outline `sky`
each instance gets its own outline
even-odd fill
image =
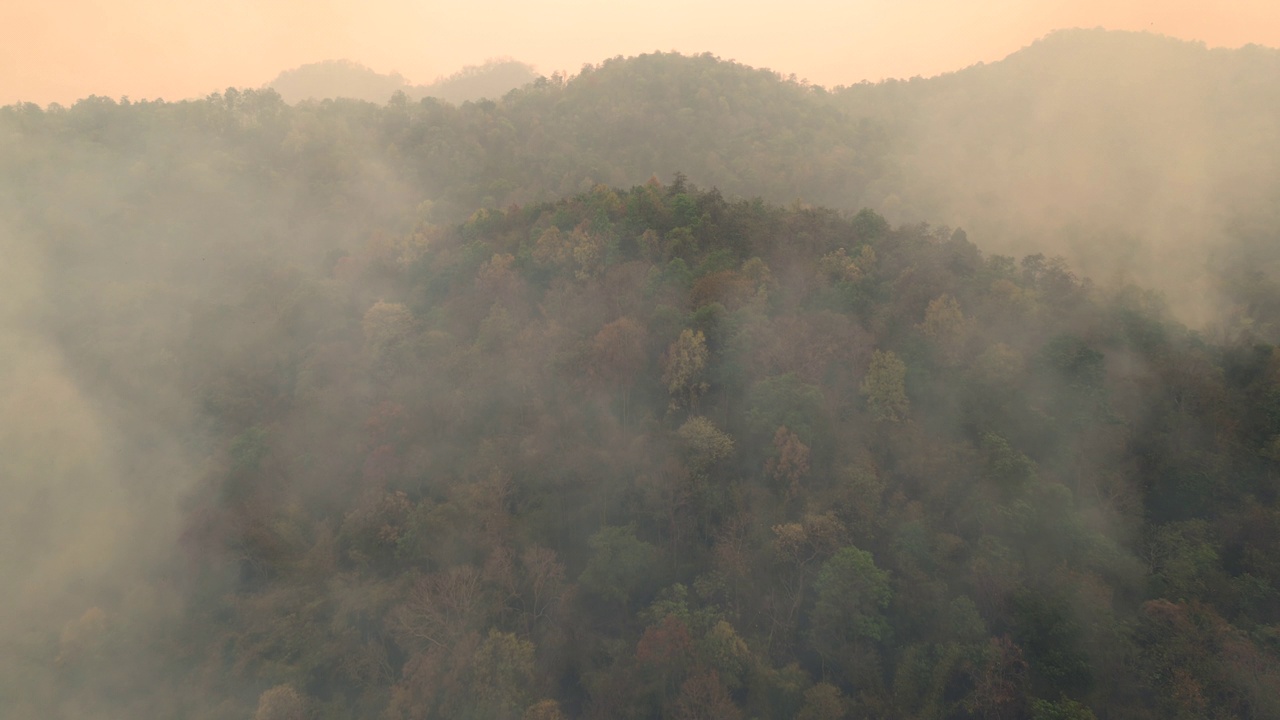
[[[655,51],[707,52],[829,86],[890,77],[928,76],[1002,58],[1057,28],[1084,27],[1148,31],[1230,48],[1250,43],[1280,47],[1280,2],[1269,0],[850,0],[646,0],[642,2],[595,0],[471,0],[465,2],[430,0],[3,0],[0,4],[0,105],[19,101],[68,104],[89,95],[142,99],[198,97],[228,87],[258,87],[284,70],[325,59],[352,59],[381,72],[398,71],[412,82],[423,83],[491,58],[510,57],[531,63],[541,72],[569,71],[609,57]]]

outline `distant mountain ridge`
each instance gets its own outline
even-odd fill
[[[493,65],[470,69],[422,89],[395,75],[381,75],[354,63],[330,63],[331,76],[346,76],[354,87],[296,88],[308,73],[287,74],[266,94],[209,98],[239,126],[256,129],[254,162],[265,152],[280,152],[314,164],[297,176],[298,186],[326,193],[352,193],[349,207],[362,207],[363,192],[428,200],[435,222],[464,220],[478,207],[501,208],[551,200],[602,184],[623,187],[684,172],[689,181],[733,196],[825,206],[850,213],[871,207],[894,224],[945,223],[983,238],[987,252],[1060,255],[1099,283],[1130,282],[1162,290],[1180,318],[1198,326],[1227,312],[1273,325],[1262,334],[1280,337],[1280,270],[1280,122],[1280,51],[1252,46],[1229,51],[1151,34],[1072,29],[1054,33],[1001,60],[934,77],[827,89],[707,54],[656,53],[608,59],[573,76],[540,77],[511,92],[484,91],[496,102],[463,104],[448,89],[497,74]],[[169,106],[111,110],[137,119],[145,115],[196,134],[211,131]],[[353,96],[372,86],[374,108],[352,103],[296,103],[298,96]],[[98,122],[107,107],[85,101],[74,122]],[[426,92],[452,102],[385,103],[397,91],[412,99]]]
[[[534,80],[538,75],[531,65],[511,59],[495,59],[480,65],[467,66],[453,74],[441,77],[426,85],[413,85],[398,72],[380,73],[352,60],[343,59],[311,63],[280,73],[268,86],[278,92],[290,105],[308,99],[343,98],[356,99],[383,104],[397,92],[402,92],[412,100],[433,97],[456,103],[486,98],[495,99]]]

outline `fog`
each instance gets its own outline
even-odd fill
[[[1128,280],[1161,290],[1183,320],[1202,328],[1240,298],[1223,298],[1219,275],[1242,261],[1270,263],[1280,172],[1272,149],[1280,142],[1280,127],[1270,120],[1280,111],[1280,95],[1266,78],[1280,74],[1280,53],[1258,46],[1231,53],[1159,37],[1078,32],[1053,35],[997,64],[910,83],[854,87],[847,95],[846,107],[856,114],[868,111],[887,125],[902,155],[901,184],[886,180],[882,196],[868,198],[868,203],[899,221],[946,221],[986,238],[989,249],[1018,255],[1033,247],[1069,258],[1074,268],[1100,282]]]
[[[8,44],[0,68],[24,48],[30,74],[0,77],[9,105],[0,109],[0,566],[0,715],[17,720],[433,718],[1037,718],[1275,717],[1280,690],[1279,350],[1280,51],[1242,41],[1270,42],[1269,7],[1241,2],[1204,17],[1189,4],[1114,8],[1006,3],[960,11],[934,5],[765,8],[708,4],[677,13],[577,7],[253,6],[86,9],[52,32],[53,9],[22,5],[4,32],[72,52],[56,63],[37,45]],[[701,54],[649,51],[651,43],[689,50],[720,20],[737,41]],[[1196,36],[1208,44],[1144,32],[1046,30],[1083,21]],[[570,30],[592,40],[551,49]]]

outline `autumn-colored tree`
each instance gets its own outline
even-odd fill
[[[508,253],[495,254],[478,269],[475,282],[478,290],[486,296],[509,304],[515,300],[515,293],[519,283],[519,277],[514,269],[515,260],[514,256]]]
[[[530,630],[546,616],[562,598],[565,592],[565,568],[558,560],[555,552],[547,548],[532,546],[520,554],[524,577],[523,605],[526,618],[526,629]]]
[[[363,316],[362,326],[367,346],[375,351],[384,352],[407,341],[413,331],[415,323],[412,313],[403,304],[386,302],[380,300],[370,307]]]
[[[808,474],[810,467],[810,448],[802,442],[799,437],[784,426],[780,426],[775,433],[773,440],[774,454],[766,463],[765,471],[772,479],[783,487],[787,500],[794,499],[800,492],[800,482]]]
[[[892,351],[877,351],[873,352],[870,366],[860,386],[861,392],[866,397],[868,409],[876,421],[895,423],[906,419],[909,409],[909,403],[905,388],[906,366]]]
[[[730,456],[734,449],[734,442],[729,436],[721,431],[707,418],[695,415],[686,421],[677,432],[689,455],[690,468],[698,472],[706,470],[713,464]]]
[[[629,398],[636,381],[648,362],[644,354],[648,335],[643,326],[631,318],[623,317],[604,326],[592,339],[591,350],[592,361],[590,371],[594,377],[611,386],[622,395],[623,420],[625,424]]]
[[[780,574],[782,601],[773,609],[772,618],[774,625],[786,634],[791,634],[800,621],[800,611],[805,602],[807,590],[813,581],[813,568],[832,554],[847,540],[847,529],[833,513],[827,513],[820,515],[806,514],[801,522],[786,523],[773,526],[773,548],[789,571]]]
[[[967,340],[970,323],[961,310],[959,304],[954,297],[944,294],[930,301],[926,309],[923,321],[919,326],[921,333],[932,340],[938,349],[939,357],[945,365],[953,365],[959,362]]]
[[[278,685],[262,693],[253,720],[306,720],[306,703],[304,697],[290,685]]]
[[[990,638],[973,690],[964,702],[965,707],[974,713],[997,720],[1009,720],[1025,716],[1027,711],[1027,665],[1020,648],[1006,635],[998,638]]]
[[[606,256],[606,241],[604,237],[590,231],[583,226],[579,226],[570,234],[571,255],[574,268],[574,275],[577,279],[582,280],[599,276],[604,267]]]
[[[529,706],[525,711],[521,720],[568,720],[557,701],[552,699],[543,699]]]
[[[704,332],[685,329],[669,347],[662,359],[663,374],[662,380],[672,397],[671,404],[675,408],[696,406],[697,398],[710,387],[704,378],[709,355]]]
[[[650,665],[664,669],[681,666],[693,659],[694,644],[688,626],[673,614],[669,614],[659,624],[648,627],[639,640],[636,649],[636,660],[643,665]]]
[[[735,705],[731,696],[714,669],[692,674],[684,683],[672,711],[673,720],[740,720],[742,716],[741,710]]]
[[[820,275],[823,279],[835,282],[841,282],[856,283],[863,279],[876,263],[876,255],[873,249],[868,245],[863,245],[855,256],[850,256],[846,248],[841,248],[821,258],[818,264]]]
[[[701,307],[717,301],[732,311],[753,299],[757,284],[750,278],[736,271],[730,270],[723,270],[707,274],[695,281],[690,291],[690,304],[694,307]]]
[[[796,720],[841,720],[845,717],[848,710],[848,701],[837,686],[823,682],[814,685],[804,692],[804,703],[796,717]]]
[[[448,649],[464,634],[473,629],[482,621],[485,599],[482,573],[472,566],[456,566],[418,580],[404,603],[394,609],[388,622],[394,636],[406,647]]]
[[[572,246],[568,238],[556,226],[551,226],[543,231],[537,238],[532,249],[532,256],[534,261],[545,267],[551,268],[567,266],[572,257]]]

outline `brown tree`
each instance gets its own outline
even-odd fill
[[[779,426],[773,439],[774,456],[766,462],[766,473],[774,480],[784,487],[786,498],[791,501],[800,493],[800,481],[808,474],[810,467],[810,449],[797,435],[784,426]]]
[[[645,357],[646,333],[643,327],[631,318],[623,317],[604,326],[594,337],[591,344],[591,375],[599,381],[609,386],[622,396],[622,417],[625,425],[630,395],[635,382],[648,363]]]
[[[290,685],[278,685],[262,693],[259,699],[258,706],[254,716],[254,720],[303,720],[306,716],[306,703],[302,695]]]
[[[691,675],[684,683],[674,706],[673,717],[677,720],[740,720],[742,716],[740,709],[734,704],[727,689],[714,670],[708,670]]]
[[[700,331],[684,329],[676,340],[669,347],[662,359],[663,374],[662,380],[672,397],[671,404],[673,408],[694,407],[699,396],[709,388],[704,376],[709,357],[709,352],[704,334]]]

